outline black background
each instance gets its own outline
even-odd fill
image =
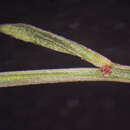
[[[78,130],[93,130],[97,129],[102,130],[115,130],[130,129],[130,85],[125,83],[99,82],[83,82],[81,83],[67,83],[39,85],[9,88],[0,88],[0,130]],[[18,1],[9,0],[11,1],[4,0],[0,2],[0,24],[7,23],[28,23],[63,36],[70,39],[78,42],[86,46],[99,52],[113,61],[122,64],[130,65],[130,9],[128,1],[110,0],[36,0],[28,1],[26,0]],[[90,67],[92,65],[75,57],[57,52],[17,40],[6,35],[0,34],[0,71],[30,70],[56,68],[63,68]]]

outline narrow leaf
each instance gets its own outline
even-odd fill
[[[8,35],[15,37],[17,39],[22,40],[28,42],[34,43],[34,44],[43,46],[44,47],[52,49],[56,51],[69,54],[80,57],[80,58],[89,62],[98,67],[102,67],[102,66],[106,65],[110,66],[112,63],[110,60],[98,53],[84,46],[73,41],[69,40],[65,38],[52,33],[38,28],[30,25],[18,23],[19,24],[1,24],[0,27],[0,32],[1,32]]]

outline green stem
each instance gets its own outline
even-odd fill
[[[0,32],[14,37],[21,40],[28,42],[34,43],[34,44],[49,48],[59,52],[65,53],[80,57],[80,58],[85,60],[100,68],[92,68],[62,69],[38,70],[32,71],[24,71],[8,72],[4,72],[0,73],[0,87],[20,86],[25,85],[37,84],[54,83],[68,82],[85,81],[106,81],[119,82],[123,82],[130,83],[130,66],[126,66],[117,64],[108,59],[102,55],[82,45],[72,41],[65,38],[38,28],[30,25],[24,24],[3,24],[1,25],[0,26]]]
[[[24,71],[8,72],[4,72],[0,73],[0,87],[4,87],[19,86],[35,84],[39,84],[54,83],[70,82],[87,81],[106,81],[119,82],[123,82],[130,83],[130,70],[128,70],[112,68],[112,73],[109,74],[111,75],[105,76],[104,76],[99,68],[78,68],[74,69],[54,69],[42,70]]]

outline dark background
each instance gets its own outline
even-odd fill
[[[67,83],[26,86],[17,88],[0,88],[0,130],[78,130],[115,130],[130,129],[130,84],[123,83],[101,82],[84,82],[80,83]],[[26,23],[31,24],[49,31],[53,32],[80,43],[99,52],[109,58],[113,61],[122,64],[130,65],[130,7],[128,1],[114,0],[34,0],[30,1],[24,0],[20,1],[6,0],[2,0],[0,3],[0,23]],[[0,71],[29,70],[56,68],[65,68],[88,67],[93,66],[88,63],[79,59],[79,58],[57,52],[17,40],[6,35],[0,34]]]

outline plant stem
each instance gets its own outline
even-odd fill
[[[73,69],[75,68],[67,69],[56,69],[25,71],[5,72],[1,72],[0,75],[0,87],[20,86],[25,85],[37,84],[54,83],[70,82],[87,81],[106,81],[119,82],[123,82],[130,83],[130,66],[126,66],[117,64],[100,54],[82,45],[72,41],[65,38],[52,33],[38,28],[30,25],[18,23],[19,24],[4,24],[0,25],[0,32],[14,37],[17,39],[22,40],[26,42],[29,42],[49,48],[56,51],[69,54],[80,57],[80,58],[85,60],[91,63],[95,66],[100,68],[81,68]]]
[[[104,76],[99,68],[72,68],[68,69],[55,69],[41,70],[23,71],[8,72],[4,72],[0,73],[0,87],[4,87],[19,86],[37,84],[55,83],[70,82],[89,81],[106,81],[119,82],[123,82],[130,83],[130,70],[128,70],[112,68],[112,71],[110,75],[106,76]]]

